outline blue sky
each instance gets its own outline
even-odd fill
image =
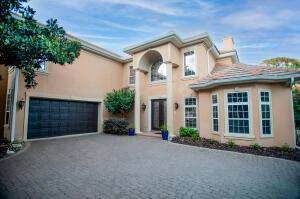
[[[262,60],[278,56],[286,56],[300,59],[300,0],[251,0],[247,1],[237,0],[213,0],[209,1],[203,0],[92,0],[31,0],[30,4],[37,12],[35,18],[44,23],[48,18],[54,18],[58,19],[60,25],[64,27],[66,31],[76,36],[112,51],[120,54],[125,55],[121,50],[125,47],[152,38],[171,31],[175,31],[183,38],[206,32],[210,34],[216,44],[219,48],[223,37],[230,35],[234,37],[241,63],[259,64]]]

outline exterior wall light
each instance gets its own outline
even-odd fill
[[[179,104],[176,102],[175,101],[174,106],[174,107],[176,111],[179,107]]]
[[[146,106],[143,102],[141,106],[141,107],[144,112],[146,108]]]
[[[24,107],[25,103],[24,99],[22,99],[18,102],[18,106],[20,110]]]

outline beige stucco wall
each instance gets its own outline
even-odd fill
[[[53,63],[48,63],[48,73],[40,74],[36,77],[38,84],[35,88],[27,89],[26,90],[23,75],[20,75],[18,98],[18,101],[22,99],[26,99],[25,93],[30,93],[30,95],[41,94],[52,96],[69,97],[89,99],[96,99],[103,100],[108,92],[112,91],[112,89],[118,89],[126,85],[123,75],[124,66],[122,64],[86,51],[82,50],[80,56],[70,65],[61,66]],[[17,109],[16,127],[15,136],[16,139],[23,139],[25,107],[21,110]],[[111,116],[104,108],[103,119],[106,119]],[[8,79],[14,79],[14,73],[12,73]]]
[[[201,44],[194,45],[180,49],[176,48],[173,44],[167,44],[150,49],[157,51],[161,54],[164,60],[162,61],[170,61],[178,66],[173,67],[173,101],[179,104],[179,108],[175,110],[173,115],[174,117],[174,131],[175,135],[178,134],[178,131],[181,126],[184,126],[184,101],[185,97],[192,96],[197,97],[197,93],[190,89],[188,85],[192,83],[196,83],[200,79],[208,74],[207,59],[207,55],[206,53],[207,49],[204,44],[200,43]],[[161,98],[167,98],[167,87],[166,82],[162,82],[156,83],[150,81],[150,71],[148,68],[148,72],[141,74],[141,103],[147,105],[146,110],[141,110],[141,132],[148,132],[150,129],[150,121],[149,117],[151,116],[149,106],[150,108],[150,99]],[[195,50],[196,58],[196,65],[197,75],[192,78],[183,76],[183,53],[188,50]],[[147,51],[143,51],[133,55],[134,64],[138,64],[140,60]],[[210,52],[210,64],[213,68],[216,62],[214,57]],[[139,66],[134,65],[135,69]]]
[[[263,146],[281,146],[286,143],[295,148],[294,126],[293,121],[293,112],[291,104],[291,89],[285,85],[275,84],[254,84],[252,85],[228,86],[214,89],[210,91],[201,91],[198,96],[199,102],[199,115],[200,127],[199,131],[201,137],[210,138],[217,140],[224,143],[231,139],[233,139],[237,144],[244,145],[249,145],[252,143],[257,143]],[[225,89],[249,89],[251,98],[252,110],[253,134],[255,138],[254,139],[242,138],[226,137],[224,136],[225,130],[225,106],[224,102],[225,98],[224,93]],[[259,89],[267,89],[271,90],[272,100],[273,134],[273,137],[269,138],[265,138],[261,137],[260,130],[259,94]],[[211,95],[213,93],[218,93],[219,97],[219,101],[220,127],[219,134],[212,133],[212,118]]]

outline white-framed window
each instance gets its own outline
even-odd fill
[[[197,128],[197,98],[195,97],[186,97],[184,103],[184,126],[190,128]]]
[[[38,71],[41,72],[48,72],[48,62],[46,61],[42,63],[41,62],[40,67]]]
[[[132,65],[130,65],[128,69],[129,78],[128,76],[129,80],[128,78],[129,84],[135,84],[135,70],[134,70]]]
[[[195,51],[193,50],[189,50],[191,51],[187,51],[183,53],[183,57],[184,71],[184,77],[191,76],[195,76],[196,74],[196,60]]]
[[[212,131],[215,132],[219,132],[219,103],[218,94],[216,93],[214,94],[212,94],[212,100],[211,98],[212,102]]]
[[[271,98],[271,92],[268,90],[261,90],[259,91],[260,103],[260,123],[261,135],[264,137],[272,136],[272,117]]]
[[[167,64],[163,63],[162,59],[160,59],[153,63],[153,65],[151,67],[151,82],[160,81],[165,81],[167,77],[167,70],[166,65]]]
[[[11,105],[12,97],[13,89],[8,89],[6,99],[5,115],[5,121],[4,125],[7,126],[9,126],[10,122],[10,115]]]
[[[230,135],[245,136],[249,136],[251,133],[251,125],[250,116],[251,112],[250,108],[250,104],[249,99],[250,101],[249,92],[247,91],[231,91],[225,93],[226,95],[226,102],[227,104],[225,108],[226,108],[226,129],[228,134]]]

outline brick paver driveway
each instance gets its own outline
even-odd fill
[[[1,197],[16,198],[300,198],[300,166],[299,162],[234,153],[192,147],[164,142],[156,138],[138,136],[134,137],[127,137],[103,135],[91,135],[91,136],[32,142],[30,148],[25,152],[15,157],[0,162],[0,177]]]

